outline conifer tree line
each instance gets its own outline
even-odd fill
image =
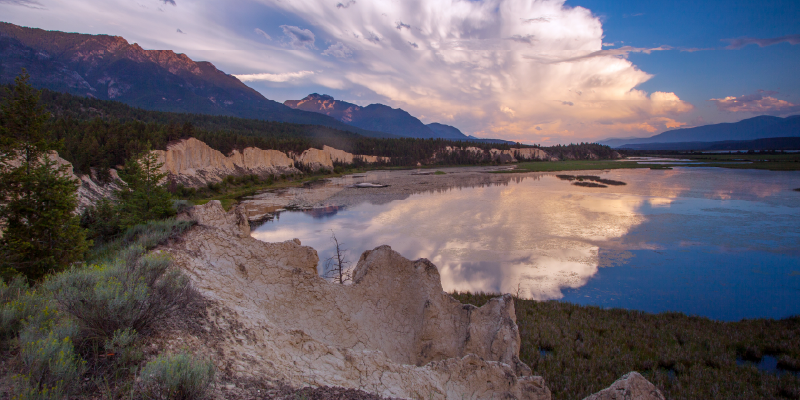
[[[374,138],[326,127],[208,115],[174,113],[144,110],[113,101],[100,100],[44,90],[41,96],[41,104],[53,117],[45,123],[44,128],[52,141],[63,141],[64,145],[59,151],[60,156],[72,163],[76,173],[87,174],[94,170],[103,179],[108,177],[108,170],[124,164],[132,156],[140,153],[146,148],[165,150],[170,142],[191,137],[196,138],[227,155],[233,150],[254,147],[298,154],[309,148],[321,148],[326,145],[355,154],[391,157],[390,166],[413,166],[419,162],[426,163],[437,153],[437,164],[447,165],[483,163],[487,161],[471,152],[454,152],[444,155],[444,147],[475,147],[485,150],[493,148],[504,150],[512,148],[509,144],[460,141],[440,139],[392,138]],[[587,159],[593,153],[602,158],[611,158],[614,150],[591,142],[550,147],[516,145],[512,147],[539,147],[563,159]]]
[[[56,140],[47,129],[51,118],[40,103],[40,93],[28,84],[29,75],[23,74],[16,79],[15,85],[8,87],[0,105],[0,225],[2,232],[0,239],[0,278],[7,280],[20,274],[32,282],[42,279],[45,275],[63,270],[82,260],[94,242],[112,239],[125,229],[149,220],[164,218],[174,214],[170,195],[160,183],[165,175],[158,172],[160,167],[150,149],[146,141],[128,157],[120,173],[126,184],[116,192],[113,199],[104,200],[81,215],[76,214],[78,182],[69,175],[65,165],[58,165],[51,154],[64,148],[64,140]]]

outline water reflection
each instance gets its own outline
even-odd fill
[[[800,300],[800,278],[790,276],[791,270],[800,270],[800,229],[793,223],[800,214],[799,195],[789,190],[800,185],[799,175],[760,171],[742,171],[696,168],[669,170],[619,170],[602,173],[603,178],[624,181],[628,185],[605,188],[579,188],[550,174],[481,177],[456,187],[435,187],[353,200],[353,196],[329,196],[326,201],[349,203],[303,212],[282,212],[279,220],[268,222],[254,230],[253,236],[264,241],[282,241],[297,237],[317,250],[323,260],[332,254],[331,230],[350,252],[350,261],[356,261],[361,252],[386,243],[409,259],[428,258],[438,266],[445,290],[517,292],[537,300],[566,298],[570,301],[657,311],[677,310],[727,319],[739,318],[730,308],[740,307],[736,301],[720,301],[719,296],[744,298],[741,292],[722,291],[718,297],[705,294],[699,297],[712,308],[689,307],[693,294],[682,292],[684,286],[696,292],[715,292],[714,274],[724,275],[740,273],[743,279],[750,279],[753,260],[766,260],[763,269],[789,268],[784,275],[758,284],[772,285],[778,303],[790,299]],[[771,313],[753,309],[747,316],[799,313],[800,306],[790,304]],[[727,266],[726,272],[703,271],[704,265]],[[374,176],[331,183],[345,185],[359,179],[377,180]],[[673,287],[658,287],[661,282],[672,282]],[[772,261],[764,252],[779,256]]]

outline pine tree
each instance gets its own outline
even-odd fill
[[[171,196],[163,183],[166,174],[159,172],[163,164],[158,162],[155,154],[149,151],[145,151],[138,157],[133,157],[127,160],[125,166],[120,172],[120,177],[126,184],[117,194],[122,223],[123,227],[130,227],[149,220],[162,219],[174,215],[174,210],[172,206]]]
[[[7,94],[6,99],[0,108],[0,133],[3,157],[0,161],[0,179],[1,195],[0,214],[5,217],[2,238],[0,242],[0,273],[5,276],[22,274],[32,281],[40,279],[48,273],[63,270],[73,263],[82,259],[88,247],[84,232],[79,225],[79,217],[73,213],[77,205],[77,183],[68,176],[66,166],[60,166],[50,159],[49,151],[56,149],[59,143],[50,140],[42,127],[49,117],[38,104],[39,94],[28,83],[29,76],[23,71]]]

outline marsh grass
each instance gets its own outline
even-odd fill
[[[559,302],[515,299],[517,321],[521,336],[520,358],[546,380],[555,400],[580,399],[607,387],[626,373],[633,370],[639,371],[670,399],[800,399],[800,377],[796,374],[777,374],[759,370],[753,365],[737,366],[737,358],[757,362],[765,355],[776,356],[781,362],[780,368],[791,370],[800,364],[800,317],[777,320],[764,319],[722,322],[676,313],[648,314],[644,312],[584,306]],[[451,293],[460,302],[481,306],[497,294]]]

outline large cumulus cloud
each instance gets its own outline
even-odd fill
[[[648,48],[624,47],[603,49],[603,29],[600,19],[584,8],[566,6],[564,0],[347,0],[244,0],[233,7],[210,0],[184,0],[176,7],[163,7],[163,0],[142,2],[75,0],[67,4],[59,0],[37,0],[49,12],[0,2],[0,10],[6,13],[10,22],[50,29],[120,35],[147,48],[168,49],[186,53],[195,60],[209,60],[226,72],[239,75],[268,97],[279,101],[328,90],[339,98],[362,103],[377,102],[403,108],[426,122],[445,122],[477,136],[503,137],[533,144],[593,140],[622,133],[629,137],[681,126],[678,116],[693,107],[671,92],[648,93],[637,88],[652,76],[633,65],[627,55],[666,50],[665,46]],[[176,25],[192,35],[175,35]]]
[[[623,130],[635,133],[651,132],[681,125],[674,117],[693,108],[673,93],[646,93],[635,88],[652,76],[635,67],[626,57],[631,52],[648,53],[668,48],[639,49],[630,47],[603,50],[602,22],[586,8],[566,6],[562,0],[495,0],[475,1],[457,0],[357,1],[344,8],[326,0],[264,2],[301,18],[321,37],[325,37],[337,47],[351,50],[346,68],[332,68],[317,74],[318,84],[329,83],[333,88],[361,92],[367,89],[392,106],[401,107],[425,120],[451,123],[469,132],[484,136],[499,136],[527,142],[565,141],[596,138]]]

